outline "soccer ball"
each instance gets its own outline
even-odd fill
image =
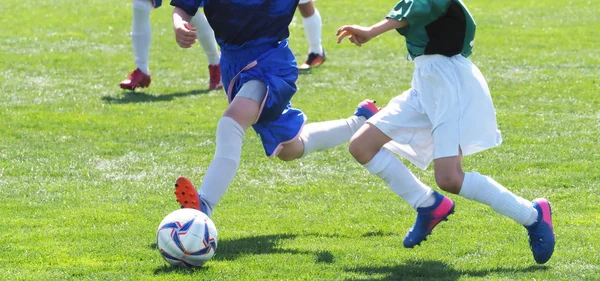
[[[211,219],[205,214],[199,210],[188,208],[183,208],[175,211],[166,216],[161,222],[157,231],[157,246],[163,258],[170,264],[176,267],[181,267],[188,268],[201,266],[211,259],[214,255],[217,247],[217,231],[215,226]]]

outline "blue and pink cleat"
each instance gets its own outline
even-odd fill
[[[553,253],[555,245],[555,237],[553,229],[551,207],[549,201],[543,198],[539,198],[532,201],[532,205],[538,211],[538,218],[536,222],[529,226],[525,226],[528,232],[530,248],[537,263],[542,264],[546,263],[551,257]]]
[[[181,176],[176,181],[174,194],[175,192],[177,202],[180,204],[181,208],[190,208],[194,209],[199,210],[205,214],[210,217],[210,210],[207,205],[199,196],[197,191],[193,185],[190,180],[185,177]]]
[[[367,99],[365,99],[365,100],[359,103],[355,112],[354,115],[358,116],[362,116],[368,119],[378,112],[381,108],[376,107],[376,101]]]
[[[403,241],[404,247],[408,248],[412,248],[417,245],[426,240],[427,237],[439,223],[447,219],[447,217],[454,213],[454,202],[449,198],[435,191],[434,190],[435,203],[429,207],[417,208],[417,218],[415,223],[411,229],[408,232]]]

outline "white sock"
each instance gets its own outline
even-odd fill
[[[314,151],[319,151],[328,149],[349,141],[353,134],[364,124],[367,119],[364,117],[359,117],[354,115],[349,118],[329,121],[310,123],[304,126],[300,135],[300,137],[304,144],[304,151],[302,157]]]
[[[371,161],[364,165],[363,165],[370,173],[379,177],[386,182],[392,191],[393,191],[402,198],[415,209],[422,207],[428,207],[434,204],[435,200],[432,189],[424,184],[412,174],[400,159],[396,158],[392,152],[391,152],[382,148],[374,157]]]
[[[209,65],[215,65],[219,64],[220,56],[219,52],[217,48],[217,43],[215,37],[214,32],[210,26],[205,16],[202,12],[198,11],[195,16],[191,19],[190,23],[196,27],[197,40],[200,44],[206,55],[207,59]]]
[[[199,192],[200,197],[207,205],[208,209],[207,216],[211,214],[214,208],[224,195],[236,174],[240,161],[243,138],[245,133],[243,129],[236,121],[229,117],[222,117],[218,123],[216,135],[216,149],[214,157],[207,170],[204,176]]]
[[[152,10],[152,2],[148,0],[134,0],[132,4],[133,5],[132,24],[132,29],[131,34],[135,65],[144,73],[149,74],[149,56],[152,33],[150,19],[150,14]]]
[[[537,210],[533,208],[532,203],[512,193],[504,187],[492,179],[475,172],[465,173],[465,177],[459,195],[465,198],[477,201],[491,207],[497,212],[514,220],[520,224],[528,226],[534,223],[537,219]]]
[[[322,24],[321,17],[319,11],[315,8],[314,14],[309,17],[303,19],[303,23],[308,43],[309,47],[309,53],[316,53],[323,56],[323,49],[321,43]]]

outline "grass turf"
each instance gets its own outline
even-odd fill
[[[525,229],[483,205],[452,196],[458,208],[450,221],[439,226],[423,246],[405,250],[400,242],[414,219],[414,212],[378,179],[370,175],[351,158],[345,145],[289,163],[265,158],[258,138],[248,130],[239,172],[213,216],[220,234],[217,255],[202,270],[174,270],[165,264],[155,247],[155,231],[161,219],[178,206],[171,191],[175,178],[184,174],[199,184],[213,153],[216,122],[228,104],[222,92],[208,92],[207,64],[199,47],[181,51],[174,42],[168,6],[152,12],[153,38],[150,65],[154,84],[142,91],[122,92],[117,84],[134,67],[130,44],[131,2],[118,1],[25,1],[7,0],[0,3],[0,121],[0,210],[0,280],[457,280],[600,280],[599,238],[600,122],[600,53],[597,46],[600,23],[591,1],[471,1],[466,3],[478,24],[473,60],[488,79],[504,140],[500,147],[464,159],[464,170],[485,173],[525,198],[546,197],[553,203],[557,248],[548,265],[536,265],[530,254]],[[391,31],[360,48],[335,44],[334,31],[343,24],[372,24],[382,19],[395,2],[380,1],[316,1],[323,18],[323,43],[329,58],[322,67],[300,76],[294,105],[304,110],[312,122],[347,117],[362,98],[374,98],[382,104],[409,87],[413,65],[403,59],[406,52],[402,38]],[[299,13],[291,25],[291,44],[299,61],[304,59],[307,46]],[[431,169],[424,172],[409,166],[425,183],[435,186]]]

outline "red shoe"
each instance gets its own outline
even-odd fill
[[[132,72],[130,73],[129,77],[121,82],[120,81],[120,86],[122,89],[133,90],[138,87],[143,88],[145,88],[149,86],[151,82],[151,78],[150,75],[144,73],[138,68],[137,68]]]
[[[323,55],[322,55],[315,53],[310,53],[306,61],[298,67],[300,71],[306,71],[311,69],[312,68],[317,67],[321,65],[325,62],[326,58],[325,52],[323,49]]]
[[[190,180],[183,176],[176,179],[175,189],[176,201],[180,204],[182,208],[191,208],[201,210],[201,202],[197,192]]]
[[[376,101],[374,100],[365,99],[365,100],[359,103],[355,112],[354,115],[359,116],[363,116],[367,119],[371,118],[374,115],[382,109],[376,106]]]
[[[209,65],[209,75],[210,79],[209,84],[209,90],[215,90],[223,88],[223,85],[221,81],[221,74],[220,67],[217,63],[217,65]]]

